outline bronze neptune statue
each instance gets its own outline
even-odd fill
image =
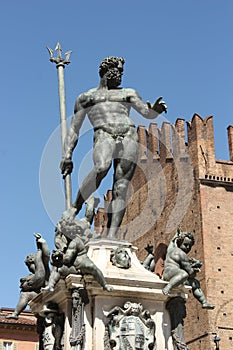
[[[126,209],[126,195],[128,186],[134,172],[138,156],[138,138],[134,123],[129,117],[131,106],[144,117],[150,119],[155,119],[161,112],[166,112],[167,108],[161,97],[152,105],[148,102],[144,103],[138,93],[133,89],[119,87],[121,83],[123,71],[124,59],[116,57],[107,57],[101,63],[99,68],[100,82],[99,86],[88,91],[82,94],[77,98],[74,109],[74,113],[70,127],[68,131],[64,147],[64,154],[61,164],[61,170],[64,178],[72,172],[73,167],[72,158],[72,154],[79,138],[79,132],[85,117],[87,114],[94,130],[94,144],[93,155],[94,167],[84,180],[78,192],[72,208],[68,209],[68,215],[75,216],[81,209],[83,204],[89,197],[99,186],[102,180],[108,172],[113,162],[114,166],[113,192],[113,196],[108,215],[108,238],[114,238],[121,223]]]

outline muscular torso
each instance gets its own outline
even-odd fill
[[[87,109],[87,114],[92,125],[95,130],[102,128],[107,132],[111,134],[123,134],[127,132],[131,126],[135,127],[133,121],[129,118],[130,106],[130,100],[133,93],[133,89],[114,89],[110,90],[106,89],[93,89],[85,93],[81,96],[80,100],[82,107]]]

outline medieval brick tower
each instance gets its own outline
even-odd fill
[[[165,122],[160,129],[153,123],[146,129],[140,125],[138,132],[140,143],[140,155],[137,168],[133,178],[130,197],[120,233],[121,237],[134,243],[138,248],[138,256],[142,261],[146,255],[145,246],[150,243],[156,249],[160,243],[168,244],[179,225],[183,231],[193,231],[195,236],[195,245],[189,255],[203,262],[202,270],[197,276],[208,301],[215,305],[215,310],[204,310],[191,293],[187,303],[187,316],[185,320],[185,328],[186,342],[191,350],[208,350],[215,349],[214,334],[220,335],[220,349],[228,350],[233,348],[233,300],[231,284],[233,277],[232,267],[233,261],[233,241],[232,237],[233,207],[233,126],[228,126],[228,137],[230,160],[216,160],[214,148],[214,134],[212,117],[202,118],[196,113],[190,122],[185,123],[183,119],[178,119],[174,125]],[[98,231],[103,230],[105,219],[106,208],[98,211],[95,220],[95,226]],[[111,190],[105,197],[106,207],[111,197]]]

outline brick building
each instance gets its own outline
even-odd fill
[[[155,249],[161,243],[168,244],[179,225],[183,231],[192,231],[195,235],[195,244],[190,255],[204,263],[201,271],[198,275],[203,290],[209,302],[215,305],[215,310],[204,310],[191,293],[187,303],[187,316],[185,320],[185,330],[186,342],[191,350],[208,350],[215,349],[214,334],[220,335],[220,349],[233,349],[233,299],[231,291],[233,254],[232,227],[233,219],[233,160],[233,126],[228,126],[228,137],[230,160],[216,160],[214,146],[214,134],[212,117],[202,118],[195,113],[191,121],[185,123],[184,119],[177,119],[175,126],[165,122],[160,129],[153,123],[146,129],[140,125],[138,132],[140,143],[140,154],[137,168],[134,175],[129,193],[129,200],[125,215],[120,232],[120,237],[133,242],[138,248],[138,256],[142,261],[146,255],[144,248],[148,243],[153,245]],[[106,220],[106,210],[111,197],[111,190],[105,197],[105,207],[98,211],[95,220],[96,231],[103,231]]]
[[[38,335],[36,329],[36,319],[34,315],[29,311],[25,311],[21,313],[18,320],[6,319],[5,317],[13,312],[13,308],[0,308],[0,350],[39,350],[38,339]]]

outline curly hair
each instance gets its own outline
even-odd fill
[[[118,249],[112,250],[111,251],[110,256],[110,260],[112,263],[114,265],[118,267],[125,268],[129,268],[131,265],[131,259],[126,249],[121,247],[116,248]],[[123,261],[118,260],[118,254],[122,253],[122,252],[126,255],[126,259]]]
[[[24,262],[25,262],[25,263],[29,268],[30,264],[35,263],[35,260],[36,254],[29,254],[26,258]]]
[[[192,241],[192,245],[194,245],[195,241],[194,236],[192,232],[180,232],[178,237],[177,240],[177,245],[180,246],[185,238],[187,237],[188,238]]]
[[[118,65],[120,61],[122,64],[123,65],[125,61],[124,58],[120,57],[110,56],[106,58],[101,62],[101,63],[99,67],[99,74],[101,78],[103,77],[110,68],[116,68]]]

